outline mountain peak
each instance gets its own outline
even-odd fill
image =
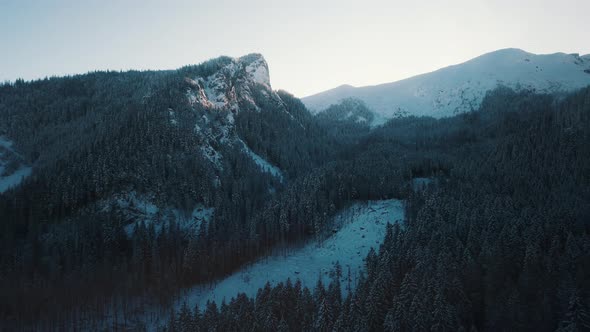
[[[263,55],[259,53],[249,53],[249,54],[239,57],[238,60],[240,62],[248,64],[259,61],[263,61],[266,62]]]
[[[354,97],[362,100],[375,112],[387,118],[393,117],[397,114],[422,115],[438,117],[445,117],[470,111],[478,108],[487,92],[501,85],[517,90],[530,90],[542,93],[564,93],[590,85],[590,58],[573,53],[533,54],[517,48],[506,48],[484,54],[463,63],[446,67],[436,71],[385,84],[353,88],[338,87],[321,93],[303,98],[303,103],[312,111],[319,112],[347,97]]]
[[[262,55],[258,53],[252,53],[238,58],[238,62],[244,65],[246,72],[247,76],[255,82],[266,86],[270,88],[270,78],[269,74],[268,65],[266,61]]]
[[[515,54],[520,55],[533,54],[519,48],[502,48],[504,49],[499,49],[491,52],[485,53],[488,54]]]
[[[239,104],[244,102],[256,109],[259,109],[253,98],[252,92],[261,88],[265,96],[276,97],[271,87],[268,66],[267,62],[261,54],[257,53],[252,53],[247,55],[235,58],[223,56],[213,60],[213,67],[216,71],[208,72],[208,76],[187,77],[187,82],[193,87],[189,94],[189,101],[193,104],[198,103],[206,107],[210,107],[220,109],[230,109],[234,112],[238,112]]]

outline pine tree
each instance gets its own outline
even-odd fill
[[[201,329],[201,325],[202,317],[198,303],[194,307],[192,321],[193,331],[199,332]]]
[[[314,327],[316,331],[326,332],[330,332],[332,328],[333,314],[329,304],[327,298],[323,298],[319,304],[318,309],[315,320]]]
[[[579,331],[590,331],[590,317],[577,291],[573,291],[570,299],[568,309],[565,319],[560,324],[558,331],[562,332]]]
[[[193,315],[191,311],[186,302],[183,302],[183,304],[180,310],[178,318],[178,322],[177,327],[178,331],[183,332],[195,331],[194,330],[195,328],[193,324]]]

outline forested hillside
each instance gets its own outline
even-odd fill
[[[479,110],[449,118],[401,117],[376,127],[374,113],[359,100],[346,100],[313,117],[297,97],[270,87],[266,62],[257,54],[236,59],[224,57],[178,70],[153,72],[103,72],[26,82],[21,80],[0,85],[0,135],[12,144],[3,148],[10,171],[25,166],[31,173],[0,195],[0,323],[9,330],[146,329],[140,317],[151,307],[170,318],[167,330],[238,331],[489,330],[583,330],[588,328],[589,289],[590,149],[590,88],[564,98],[500,88],[488,93]],[[389,226],[383,245],[366,258],[366,274],[351,293],[343,299],[338,277],[320,281],[312,291],[293,280],[260,290],[255,300],[242,295],[230,303],[211,303],[201,311],[186,307],[176,314],[173,303],[187,287],[210,284],[273,252],[286,252],[311,240],[330,236],[334,214],[360,201],[398,199],[406,201],[406,222]],[[428,189],[415,191],[414,178],[431,178]]]
[[[126,299],[141,297],[156,303],[170,301],[183,286],[214,280],[267,251],[281,238],[260,216],[268,202],[299,176],[331,158],[335,151],[325,130],[318,126],[299,100],[284,92],[275,92],[252,72],[266,66],[259,54],[236,59],[223,57],[202,64],[164,72],[103,72],[28,82],[20,81],[0,85],[0,133],[11,140],[12,148],[32,170],[32,174],[0,195],[1,235],[0,254],[0,318],[15,328],[35,321],[42,330],[54,324],[84,320],[98,321],[107,310],[127,306]],[[260,160],[274,164],[286,174],[283,179],[259,168]],[[213,211],[207,219],[199,214],[204,210]]]
[[[184,307],[171,318],[167,331],[217,330],[248,331],[256,330],[271,331],[507,331],[520,330],[543,331],[590,331],[590,224],[590,145],[590,89],[585,89],[562,100],[531,93],[515,93],[508,89],[498,89],[486,97],[479,111],[450,119],[406,118],[391,121],[368,136],[356,151],[377,149],[371,160],[385,159],[384,155],[397,155],[409,153],[404,147],[431,157],[430,166],[439,165],[438,172],[425,174],[426,168],[413,168],[414,174],[435,176],[436,180],[425,190],[407,194],[406,219],[403,225],[389,225],[385,241],[378,252],[370,252],[366,260],[366,275],[351,295],[342,299],[340,279],[320,280],[315,288],[310,290],[294,280],[260,290],[254,299],[241,295],[227,303],[209,303],[204,309]],[[370,170],[379,175],[385,169],[376,167]]]

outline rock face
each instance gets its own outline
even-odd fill
[[[251,54],[238,58],[230,58],[228,62],[213,74],[207,77],[187,77],[186,80],[192,86],[188,93],[188,97],[191,104],[199,104],[204,107],[209,108],[230,110],[235,113],[242,107],[248,107],[259,108],[254,99],[253,94],[255,90],[268,96],[276,102],[280,102],[280,98],[272,91],[269,74],[268,65],[262,55],[258,54]]]
[[[204,156],[216,166],[220,166],[219,160],[223,157],[215,147],[221,145],[234,145],[248,155],[258,164],[266,161],[251,150],[240,138],[236,133],[234,125],[235,116],[242,110],[259,111],[270,105],[275,109],[288,113],[286,107],[278,94],[271,88],[268,65],[263,56],[259,54],[250,54],[237,58],[224,57],[211,61],[221,63],[211,74],[205,77],[186,77],[184,81],[188,82],[187,99],[192,108],[201,115],[195,124],[195,133],[203,143],[201,150]],[[260,166],[263,171],[274,170],[274,166],[266,163],[264,167]],[[280,177],[280,171],[269,172]]]
[[[467,62],[396,82],[357,88],[346,85],[301,99],[312,112],[320,112],[343,99],[353,97],[362,100],[377,114],[387,118],[403,115],[423,115],[437,117],[446,117],[478,108],[486,93],[499,85],[503,85],[518,90],[527,89],[545,93],[560,93],[567,92],[590,85],[590,55],[567,54],[559,53],[544,55],[537,55],[517,49],[503,49],[480,56]]]

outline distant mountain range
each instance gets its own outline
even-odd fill
[[[516,90],[531,90],[544,93],[561,93],[575,90],[590,85],[590,54],[586,55],[558,53],[543,55],[532,54],[522,50],[510,48],[488,53],[463,63],[443,68],[433,72],[415,76],[404,80],[372,86],[358,87],[343,85],[333,89],[303,98],[303,102],[312,113],[318,113],[346,98],[357,98],[363,101],[379,116],[389,118],[401,115],[423,115],[441,118],[477,109],[487,92],[500,85],[506,86]]]

